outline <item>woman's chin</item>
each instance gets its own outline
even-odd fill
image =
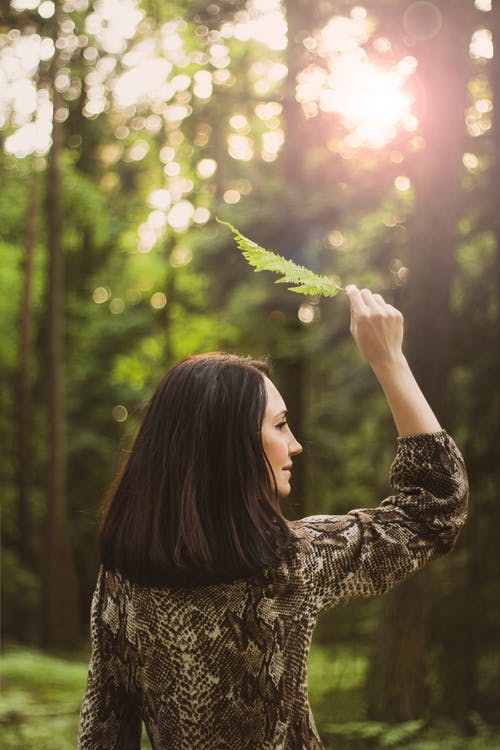
[[[284,483],[278,487],[278,494],[280,498],[285,498],[289,495],[291,491],[291,487],[289,483]]]

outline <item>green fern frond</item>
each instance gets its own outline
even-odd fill
[[[275,283],[282,283],[295,284],[289,290],[297,293],[309,295],[321,295],[327,297],[332,297],[345,290],[326,276],[320,276],[309,269],[266,249],[262,248],[253,241],[243,235],[231,223],[217,219],[219,223],[228,227],[235,234],[235,239],[245,258],[248,262],[257,272],[264,271],[269,271],[280,274],[281,278],[277,279]]]

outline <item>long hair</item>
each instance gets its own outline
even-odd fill
[[[264,374],[269,374],[266,363],[227,354],[209,354],[189,357],[168,370],[151,398],[129,457],[105,496],[98,537],[101,559],[105,568],[118,571],[131,580],[146,585],[190,585],[228,581],[251,576],[264,568],[275,567],[282,561],[294,537],[280,510],[276,485],[262,444],[261,429],[267,402]]]

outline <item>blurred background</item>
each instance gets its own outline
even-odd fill
[[[395,448],[395,432],[379,387],[351,341],[345,296],[329,300],[291,294],[269,274],[253,274],[217,215],[259,243],[336,280],[378,290],[406,313],[407,356],[434,409],[465,455],[471,482],[471,517],[453,553],[381,600],[360,601],[321,616],[310,656],[310,700],[326,749],[406,747],[415,750],[492,750],[500,747],[499,439],[500,311],[500,70],[495,54],[500,32],[500,5],[497,0],[369,1],[357,5],[337,0],[148,0],[3,0],[0,24],[0,315],[4,332],[0,340],[0,482],[2,487],[4,686],[0,716],[6,748],[73,748],[89,653],[89,607],[97,570],[95,535],[99,501],[130,445],[146,401],[167,367],[190,353],[219,350],[270,357],[295,433],[304,445],[284,514],[291,518],[375,505],[390,492],[387,476]]]

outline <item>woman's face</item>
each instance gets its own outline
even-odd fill
[[[265,453],[271,466],[276,482],[279,497],[286,497],[291,491],[290,485],[292,462],[292,456],[302,453],[302,448],[293,435],[286,420],[287,410],[282,397],[272,381],[264,376],[267,394],[267,405],[262,426],[262,439]]]

